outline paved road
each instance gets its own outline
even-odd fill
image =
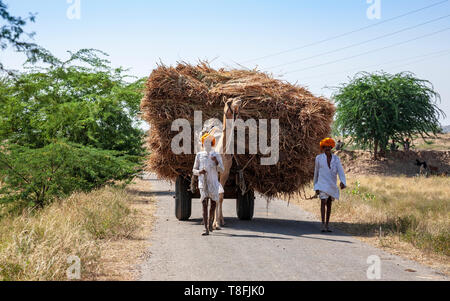
[[[279,200],[271,202],[268,208],[265,200],[260,198],[255,201],[255,219],[250,222],[239,221],[236,217],[234,200],[225,200],[224,207],[227,225],[222,231],[216,231],[208,237],[200,236],[204,229],[201,225],[201,205],[199,200],[193,200],[192,217],[189,222],[179,222],[174,215],[173,185],[151,177],[149,181],[155,196],[158,200],[157,221],[151,238],[150,259],[141,266],[142,280],[169,281],[216,281],[329,280],[367,280],[367,271],[369,267],[367,260],[370,255],[377,255],[381,260],[381,280],[448,280],[443,276],[428,268],[411,261],[402,259],[365,244],[341,232],[326,234],[320,233],[320,224],[308,213],[303,211],[293,204],[289,208],[286,203]]]

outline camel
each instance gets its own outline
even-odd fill
[[[226,183],[228,180],[233,162],[233,155],[228,153],[227,152],[227,141],[226,137],[227,129],[234,126],[233,122],[239,114],[242,105],[242,101],[238,98],[227,100],[224,108],[223,125],[223,132],[218,144],[218,145],[222,147],[222,159],[224,167],[224,172],[220,174],[219,181],[223,188],[225,188]],[[216,212],[214,225],[214,229],[220,230],[220,227],[224,226],[225,224],[222,207],[223,207],[224,193],[219,194],[219,202],[217,207],[216,205]]]

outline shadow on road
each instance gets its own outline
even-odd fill
[[[289,240],[300,237],[308,239],[322,240],[352,244],[354,242],[330,238],[333,233],[321,233],[320,230],[321,223],[313,221],[302,221],[278,219],[266,218],[256,218],[251,221],[242,221],[236,218],[225,218],[226,225],[220,231],[214,231],[214,235],[233,237],[255,238],[259,238],[283,240]],[[256,232],[260,234],[245,234],[227,233],[228,229],[250,232]],[[193,219],[188,221],[196,226],[199,226],[202,220],[200,219]],[[312,237],[307,235],[323,235],[323,237]],[[348,236],[347,234],[338,232],[339,236]],[[269,234],[281,235],[279,236],[274,236]]]
[[[129,194],[141,196],[150,197],[169,196],[171,196],[175,194],[171,191],[143,191],[132,189],[127,189],[127,191]]]

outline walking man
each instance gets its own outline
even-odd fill
[[[347,185],[344,170],[341,164],[339,157],[333,154],[332,155],[332,150],[336,145],[335,141],[329,137],[321,141],[320,146],[322,153],[316,157],[315,163],[314,184],[314,189],[320,198],[321,202],[322,232],[332,232],[329,227],[329,225],[331,214],[332,204],[334,200],[339,200],[340,196],[340,192],[337,186],[337,176],[338,174],[341,182],[339,187],[344,190]]]
[[[411,143],[409,138],[408,137],[404,143],[404,151],[407,152],[410,150]]]
[[[203,220],[206,230],[203,235],[209,235],[209,233],[213,231],[213,224],[215,216],[216,205],[219,200],[219,194],[223,189],[219,181],[218,174],[224,172],[224,168],[221,155],[214,151],[213,148],[215,146],[216,140],[213,136],[208,133],[203,135],[201,139],[203,151],[199,152],[196,157],[193,169],[193,174],[198,177],[198,187],[200,191],[203,208]],[[208,204],[211,200],[211,207],[208,218]]]

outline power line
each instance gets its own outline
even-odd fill
[[[447,55],[450,54],[450,49],[449,49],[434,52],[420,55],[402,59],[398,60],[398,59],[385,62],[376,64],[367,65],[362,67],[347,69],[347,70],[334,73],[328,73],[315,76],[311,77],[302,78],[297,81],[306,81],[312,79],[319,78],[323,78],[327,76],[333,76],[350,72],[356,70],[360,69],[359,70],[373,67],[377,67],[381,65],[385,65],[395,63],[417,59],[422,59],[420,60],[394,66],[395,67],[404,66],[402,65],[407,65],[434,58]],[[429,57],[432,56],[431,58]]]
[[[435,59],[444,56],[450,55],[450,51],[447,51],[447,53],[445,53],[431,57],[415,61],[404,64],[397,65],[395,66],[390,67],[392,68],[396,68],[406,66],[413,64],[419,63],[425,61]],[[325,85],[325,89],[327,86],[329,85]]]
[[[447,27],[447,28],[434,32],[411,39],[380,48],[374,49],[366,52],[351,56],[336,60],[316,65],[301,69],[290,71],[283,74],[289,74],[293,73],[312,69],[332,64],[339,62],[348,60],[368,54],[369,54],[390,48],[394,47],[414,41],[431,36],[435,35],[448,30],[450,29],[450,27]]]
[[[432,57],[419,60],[418,60],[404,64],[403,64],[392,66],[392,68],[396,68],[409,65],[414,64],[425,61],[432,59],[433,59],[444,56],[449,55],[450,53],[446,53],[438,55]]]
[[[268,70],[290,65],[307,60],[336,52],[344,50],[365,44],[388,37],[407,31],[416,28],[450,17],[450,13],[449,15],[444,16],[425,22],[396,31],[391,33],[382,35],[372,39],[370,39],[347,46],[329,51],[319,54],[285,63],[262,69],[264,70]]]
[[[445,0],[411,11],[406,13],[377,23],[362,27],[358,29],[334,36],[321,40],[302,46],[293,48],[286,50],[270,54],[253,59],[247,60],[242,62],[242,64],[253,62],[287,53],[310,47],[317,45],[343,37],[371,28],[399,19],[406,16],[411,15],[430,8],[440,5],[449,1],[450,0]]]

